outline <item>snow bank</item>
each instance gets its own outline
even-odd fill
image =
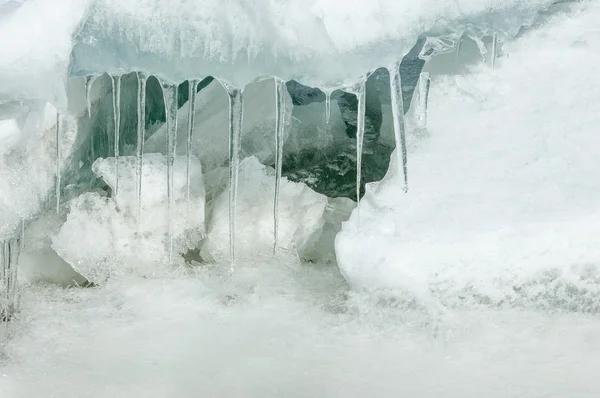
[[[594,295],[600,275],[600,247],[597,242],[600,231],[600,174],[597,151],[600,146],[599,126],[600,82],[594,75],[582,74],[582,66],[600,62],[599,29],[600,6],[590,3],[571,14],[558,16],[505,49],[510,55],[495,72],[482,65],[469,76],[442,77],[432,82],[428,132],[419,136],[412,130],[412,145],[409,157],[409,194],[404,193],[393,163],[384,181],[372,186],[336,239],[336,251],[342,273],[354,287],[372,289],[403,289],[425,300],[432,294],[447,302],[470,300],[503,303],[521,299],[542,300],[545,295],[573,300],[580,294]]]

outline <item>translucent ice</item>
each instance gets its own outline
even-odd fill
[[[236,259],[251,259],[258,255],[271,255],[273,248],[273,196],[275,181],[274,169],[260,164],[256,158],[252,157],[243,160],[240,165],[240,176],[237,201]],[[327,198],[307,188],[304,184],[289,182],[286,178],[282,178],[278,209],[279,221],[278,248],[297,253],[301,256],[319,237],[324,222],[323,213],[327,204]],[[224,190],[213,202],[211,219],[208,226],[208,235],[201,252],[202,258],[209,261],[225,261],[229,258],[228,235],[228,190]]]
[[[197,246],[203,236],[204,226],[204,191],[199,160],[191,158],[192,185],[191,190],[192,212],[188,213],[188,207],[186,183],[187,157],[181,156],[175,157],[173,171],[173,207],[170,221],[164,216],[167,205],[167,159],[159,154],[144,154],[142,168],[142,190],[144,194],[139,227],[137,221],[137,193],[136,178],[137,158],[133,156],[123,156],[119,158],[120,190],[114,198],[109,198],[100,192],[89,192],[71,200],[69,216],[54,239],[52,248],[79,272],[94,282],[102,282],[107,278],[128,271],[146,275],[169,263],[169,228],[170,224],[174,245],[174,252],[181,254]],[[93,166],[94,172],[113,188],[116,182],[115,167],[115,158],[97,159]],[[181,263],[183,259],[174,257],[173,263]]]

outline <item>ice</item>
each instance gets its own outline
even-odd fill
[[[326,108],[325,113],[325,120],[326,124],[329,124],[331,115],[331,93],[332,92],[328,91],[326,93],[326,99],[325,104]]]
[[[88,117],[91,118],[91,101],[90,94],[93,86],[94,80],[95,82],[96,77],[90,75],[85,77],[85,81],[86,101]]]
[[[589,2],[587,10],[555,16],[504,49],[511,55],[493,72],[481,65],[468,75],[437,77],[431,91],[427,135],[416,129],[410,131],[411,189],[408,195],[402,193],[402,176],[394,164],[381,183],[371,185],[360,204],[361,234],[356,233],[357,216],[355,212],[336,238],[336,253],[342,273],[355,288],[404,290],[422,299],[429,294],[446,305],[523,305],[547,308],[552,306],[593,312],[597,307],[599,250],[594,237],[598,235],[600,216],[598,181],[600,176],[594,149],[600,145],[596,127],[600,122],[597,113],[591,110],[600,103],[600,91],[594,88],[596,80],[578,78],[579,65],[598,62],[596,52],[598,32],[593,23],[600,9]]]
[[[355,90],[354,90],[358,100],[357,117],[356,146],[356,161],[357,165],[356,182],[356,201],[360,201],[360,195],[362,171],[362,161],[363,147],[365,135],[365,115],[366,111],[365,108],[366,98],[365,81],[357,86]]]
[[[230,262],[233,271],[235,265],[235,258],[236,254],[235,250],[237,215],[236,211],[239,177],[240,149],[240,144],[243,121],[243,97],[242,90],[224,84],[229,96],[229,162],[228,166],[229,172],[229,191],[228,206],[229,214],[228,218],[229,232],[229,242]]]
[[[273,3],[262,0],[229,2],[225,5],[216,0],[203,1],[201,6],[189,1],[164,2],[155,0],[102,0],[94,3],[75,41],[71,74],[88,74],[95,71],[109,72],[143,70],[174,82],[214,75],[237,87],[243,87],[257,77],[276,76],[285,80],[294,79],[313,86],[341,87],[355,84],[366,73],[380,66],[397,62],[413,45],[421,33],[451,41],[464,32],[477,37],[495,28],[507,36],[515,35],[521,26],[531,24],[539,10],[549,6],[554,0],[495,0],[484,2],[475,0],[413,1],[379,0],[374,3],[353,2],[342,7],[335,0],[294,0]]]
[[[0,241],[0,321],[7,322],[13,315],[17,307],[18,302],[17,291],[18,286],[17,275],[17,267],[19,262],[20,242],[20,238],[17,236],[13,238]]]
[[[274,220],[274,232],[273,253],[276,253],[278,245],[279,204],[279,198],[282,174],[283,160],[283,150],[286,121],[285,119],[287,111],[285,102],[287,89],[283,80],[276,80],[275,84],[276,92],[276,132],[275,139],[276,143],[275,170],[275,181],[274,204],[273,216]]]
[[[392,114],[394,135],[396,160],[396,164],[398,168],[398,175],[403,175],[404,179],[404,184],[403,186],[404,192],[408,192],[407,150],[406,145],[406,137],[404,121],[404,109],[402,97],[402,83],[400,74],[399,65],[395,65],[388,69],[390,77],[391,108]]]
[[[117,168],[116,171],[116,177],[114,189],[115,195],[118,191],[119,185],[119,172],[118,168],[119,164],[118,160],[119,156],[120,130],[120,126],[121,112],[120,108],[121,98],[121,75],[116,75],[111,77],[112,89],[113,114],[114,122],[114,155],[117,160],[115,164]]]
[[[163,92],[166,118],[167,140],[167,205],[168,240],[167,244],[169,256],[169,262],[172,262],[173,254],[173,245],[174,235],[172,222],[174,207],[174,161],[176,154],[176,144],[178,125],[177,127],[178,115],[177,116],[178,108],[177,100],[178,96],[178,89],[177,85],[167,84],[163,83]],[[187,175],[186,177],[186,185],[187,183]],[[118,166],[118,162],[115,164]],[[118,177],[116,181],[118,182]]]
[[[137,200],[136,172],[138,159],[134,156],[119,157],[120,191],[111,199],[102,191],[88,192],[73,199],[69,204],[70,210],[66,220],[52,241],[52,248],[78,272],[95,283],[130,272],[140,275],[149,275],[160,272],[171,260],[174,264],[181,264],[183,259],[172,254],[183,254],[198,245],[204,234],[204,211],[205,197],[200,162],[193,156],[191,160],[192,182],[190,207],[194,210],[188,213],[188,202],[186,198],[186,183],[187,157],[178,155],[173,162],[173,204],[170,218],[163,216],[168,205],[167,182],[168,159],[161,154],[144,154],[142,166],[142,189],[144,196],[139,223],[136,216]],[[93,167],[94,172],[112,188],[116,182],[115,169],[115,158],[97,159]],[[173,240],[173,253],[169,248]]]
[[[145,118],[146,96],[146,83],[147,77],[142,72],[137,73],[138,79],[137,106],[137,130],[136,153],[137,166],[136,167],[136,182],[137,214],[138,220],[141,220],[142,192],[143,157],[145,134]]]
[[[418,87],[417,106],[416,110],[417,114],[417,124],[418,128],[423,129],[427,128],[428,109],[429,93],[431,81],[430,74],[429,72],[422,72],[419,79]]]
[[[225,164],[229,161],[229,95],[218,81],[214,80],[203,89],[197,93],[195,109],[194,126],[194,135],[192,145],[192,153],[201,160],[204,170],[208,171]],[[275,108],[275,91],[273,79],[267,79],[247,86],[244,90],[244,97],[243,108],[244,118],[241,136],[241,149],[245,156],[255,155],[263,164],[272,164],[275,159],[275,121],[276,117]],[[177,155],[185,155],[187,145],[187,124],[189,105],[189,101],[179,109],[178,114]],[[167,145],[166,138],[166,125],[154,133],[146,142],[145,151],[152,152],[162,152]],[[287,124],[291,124],[292,103],[287,92],[286,111],[290,117],[286,117]],[[284,139],[287,143],[288,136],[293,134],[287,126],[285,132]]]
[[[275,173],[272,168],[261,165],[255,157],[249,157],[240,162],[240,174],[236,207],[236,232],[235,239],[236,261],[252,260],[258,256],[268,256],[272,254],[273,244],[273,195],[275,184]],[[317,241],[323,226],[323,213],[327,204],[327,198],[311,190],[303,184],[291,182],[282,177],[279,197],[278,250],[296,253],[300,256]],[[208,235],[201,251],[202,258],[207,261],[227,262],[229,258],[229,230],[228,226],[229,202],[229,190],[227,189],[213,201],[211,217],[208,226]]]
[[[190,193],[190,177],[191,179],[190,170],[190,165],[192,153],[192,147],[194,127],[195,106],[197,90],[199,82],[198,80],[193,80],[189,82],[189,91],[188,96],[189,100],[188,113],[188,123],[187,127],[188,129],[187,140],[186,155],[188,159],[188,165],[186,173],[187,175],[187,198],[189,201]]]

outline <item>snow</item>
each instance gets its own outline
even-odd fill
[[[600,324],[597,317],[578,314],[513,311],[457,311],[440,320],[416,310],[370,297],[345,293],[345,284],[332,268],[312,268],[294,273],[280,262],[255,264],[239,270],[233,283],[216,268],[207,267],[193,276],[162,279],[121,279],[98,289],[28,288],[23,298],[21,319],[10,325],[13,337],[5,346],[0,381],[0,393],[7,398],[30,398],[46,396],[102,398],[137,396],[163,398],[208,396],[223,397],[396,397],[400,396],[464,398],[485,396],[492,398],[548,396],[594,398],[600,393],[597,369],[600,364]]]
[[[431,83],[428,129],[410,128],[411,146],[409,156],[409,193],[405,196],[394,164],[382,183],[373,185],[337,238],[336,253],[343,274],[356,289],[403,289],[423,300],[435,299],[449,305],[476,304],[486,300],[497,305],[517,302],[552,307],[553,292],[568,306],[582,310],[597,308],[600,253],[596,237],[600,232],[600,172],[595,151],[600,145],[597,129],[600,119],[595,109],[600,103],[600,90],[597,79],[580,73],[582,65],[595,65],[600,61],[597,41],[600,31],[593,22],[600,14],[600,6],[590,3],[568,16],[558,15],[503,50],[509,54],[493,72],[483,64],[467,75],[440,76]]]

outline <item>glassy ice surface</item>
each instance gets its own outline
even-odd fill
[[[559,5],[539,15],[549,1],[388,1],[340,3],[326,0],[273,2],[173,2],[100,0],[89,4],[79,1],[0,0],[0,38],[0,80],[0,297],[3,310],[13,302],[17,279],[7,277],[18,268],[20,309],[0,329],[0,397],[185,397],[208,396],[479,397],[546,396],[596,398],[600,393],[596,369],[600,363],[600,289],[598,136],[600,96],[595,75],[581,79],[581,66],[598,64],[600,6],[593,2]],[[120,138],[114,140],[111,77],[100,77],[91,89],[80,76],[141,71],[121,80]],[[368,180],[359,203],[354,202],[358,163],[365,172],[384,167],[388,174],[380,181]],[[277,96],[272,76],[309,86],[310,101],[303,102],[299,90]],[[381,65],[394,71],[375,71],[366,85],[364,102],[335,88],[352,85]],[[502,58],[491,68],[480,61],[494,42]],[[411,47],[413,70],[396,74],[398,62]],[[195,80],[214,72],[239,90],[225,90],[218,80]],[[425,62],[430,77],[421,88],[416,80]],[[406,192],[406,159],[410,159],[410,192]],[[154,73],[169,87],[166,98]],[[305,173],[312,166],[328,173]]]

